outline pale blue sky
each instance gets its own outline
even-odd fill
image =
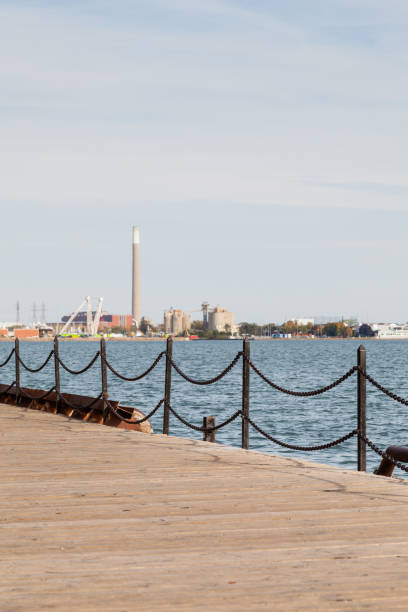
[[[18,297],[28,320],[32,302],[46,301],[50,319],[74,308],[86,294],[103,295],[110,310],[129,311],[130,298],[130,224],[142,226],[142,311],[157,320],[168,305],[192,309],[204,299],[235,309],[238,319],[274,320],[317,313],[355,313],[366,319],[408,320],[405,276],[407,252],[408,184],[406,169],[408,81],[408,2],[395,0],[247,1],[188,0],[32,2],[0,0],[0,202],[3,233],[0,243],[6,291],[1,291],[0,320],[14,316],[14,303]],[[59,248],[48,256],[50,246]]]

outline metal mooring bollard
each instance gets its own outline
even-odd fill
[[[215,417],[211,416],[207,416],[209,417],[203,417],[203,428],[208,428],[215,427]],[[214,442],[215,442],[215,430],[208,432],[204,431],[203,434],[203,441]]]
[[[408,447],[401,446],[391,446],[386,449],[386,454],[393,458],[396,461],[403,463],[408,463]],[[389,459],[383,458],[378,468],[374,472],[374,474],[379,475],[390,477],[392,474],[395,466]]]

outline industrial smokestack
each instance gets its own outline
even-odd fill
[[[139,235],[139,226],[133,226],[133,258],[132,281],[132,316],[135,321],[137,326],[139,326],[141,318],[140,307],[140,280],[139,257],[139,244],[140,240]]]

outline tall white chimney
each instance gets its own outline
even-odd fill
[[[141,319],[140,304],[140,278],[139,255],[139,245],[140,241],[139,232],[139,226],[133,226],[133,255],[132,278],[132,316],[136,323],[138,327]]]

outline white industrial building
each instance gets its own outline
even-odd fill
[[[227,310],[227,309],[220,307],[216,307],[213,309],[208,311],[208,329],[212,331],[225,332],[229,327],[229,332],[231,333],[234,327],[234,313]]]
[[[379,323],[375,324],[371,324],[371,328],[379,339],[408,339],[408,323],[402,325],[393,323]]]
[[[181,310],[171,309],[164,313],[164,330],[166,334],[178,335],[190,329],[190,316],[186,313]]]

